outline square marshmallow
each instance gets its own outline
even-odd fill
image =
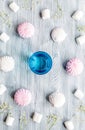
[[[12,126],[15,119],[12,117],[8,115],[6,119],[6,125],[8,126]]]
[[[0,84],[0,95],[2,95],[7,89],[3,84]]]
[[[77,10],[77,11],[73,13],[72,18],[77,21],[79,21],[83,16],[83,12],[79,10]]]
[[[82,45],[85,44],[85,35],[81,36],[80,36],[76,38],[77,45],[78,44]]]
[[[42,118],[42,114],[35,112],[33,116],[33,121],[39,123],[40,123]]]
[[[19,6],[14,2],[10,3],[9,7],[12,11],[17,12],[19,10]]]
[[[64,122],[65,127],[69,130],[73,130],[74,129],[74,125],[73,125],[72,121],[69,120],[69,121]]]
[[[44,9],[43,11],[42,9],[41,15],[42,19],[45,19],[43,20],[48,19],[50,18],[50,10],[48,9]]]
[[[83,92],[81,90],[77,89],[74,94],[75,97],[81,100],[84,96]]]
[[[10,38],[7,34],[3,32],[0,36],[0,40],[6,43]]]

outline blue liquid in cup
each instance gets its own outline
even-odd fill
[[[39,51],[40,52],[35,52],[29,59],[28,61],[30,69],[35,73],[40,75],[45,74],[49,72],[52,66],[52,60],[49,54],[45,52]]]

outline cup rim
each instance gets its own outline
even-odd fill
[[[30,68],[33,73],[34,71],[34,73],[39,75],[43,75],[47,73],[51,70],[52,66],[52,59],[50,55],[46,52],[42,51],[39,51],[35,52],[30,56],[28,61],[29,65]],[[40,55],[40,54],[48,58],[47,59],[49,63],[49,64],[48,68],[44,69],[44,71],[39,72],[38,70],[37,72],[35,68],[35,70],[31,67],[30,62],[30,61],[33,56],[37,56]]]

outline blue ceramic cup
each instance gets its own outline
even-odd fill
[[[39,75],[42,75],[48,73],[52,67],[52,60],[51,56],[47,53],[42,51],[37,51],[39,52],[35,52],[28,60],[28,63],[31,70],[35,73]]]

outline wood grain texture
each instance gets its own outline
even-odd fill
[[[8,4],[9,4],[11,0],[0,0],[0,12],[4,11],[8,14],[12,24],[11,28],[8,27],[6,23],[4,23],[2,18],[0,16],[0,32],[6,31],[5,32],[10,35],[10,40],[5,44],[0,41],[0,56],[6,55],[10,55],[14,57],[16,63],[15,68],[13,72],[7,73],[0,72],[0,83],[2,83],[6,85],[8,89],[8,90],[4,95],[0,97],[0,101],[1,103],[5,101],[6,102],[13,106],[12,112],[15,118],[15,120],[14,124],[11,128],[6,126],[4,122],[3,121],[6,116],[6,114],[4,114],[0,115],[0,130],[20,130],[19,118],[20,116],[21,111],[26,111],[28,117],[30,117],[33,112],[35,111],[39,112],[43,114],[43,119],[40,125],[35,123],[31,120],[30,120],[28,124],[23,130],[48,130],[46,120],[47,122],[46,116],[52,113],[57,113],[64,118],[63,119],[62,121],[58,121],[56,125],[54,126],[52,130],[65,130],[64,126],[63,125],[63,121],[64,121],[71,118],[76,113],[80,119],[76,118],[72,118],[75,126],[75,130],[84,130],[85,128],[85,123],[80,121],[80,120],[84,120],[85,116],[82,112],[77,112],[76,109],[79,106],[80,102],[75,98],[74,97],[72,93],[76,88],[79,88],[85,92],[85,69],[83,72],[80,76],[76,77],[72,77],[67,75],[63,67],[64,62],[69,59],[75,57],[77,57],[81,59],[85,66],[85,46],[78,46],[75,42],[75,37],[79,36],[80,34],[77,29],[77,26],[80,25],[85,24],[85,18],[83,18],[80,22],[76,22],[70,17],[73,12],[77,9],[79,9],[85,11],[84,5],[85,7],[85,0],[59,0],[59,4],[60,4],[63,10],[63,14],[61,18],[55,18],[53,17],[57,10],[57,5],[56,0],[33,0],[35,1],[29,0],[13,0],[20,6],[20,10],[16,13],[14,13],[8,8]],[[52,56],[53,60],[53,67],[51,71],[47,74],[42,76],[35,75],[29,68],[26,63],[26,58],[32,53],[38,51],[38,50],[42,50],[47,52]],[[21,108],[17,106],[16,105],[13,101],[13,98],[11,98],[16,90],[23,87],[31,90],[33,95],[33,99],[32,104],[25,108]],[[16,28],[19,23],[24,22],[24,21],[28,21],[34,24],[35,28],[36,28],[36,32],[33,38],[31,39],[26,40],[19,37],[16,31]],[[63,108],[59,109],[53,108],[49,103],[46,98],[50,93],[56,90],[57,88],[59,91],[64,93],[66,98],[66,103]],[[50,33],[51,31],[55,26],[59,26],[64,28],[67,32],[68,36],[64,42],[62,44],[58,45],[57,43],[53,43],[53,42],[50,37]],[[51,11],[51,19],[49,20],[44,21],[40,18],[39,14],[42,9],[43,9],[48,7]],[[84,99],[82,102],[85,103]]]

